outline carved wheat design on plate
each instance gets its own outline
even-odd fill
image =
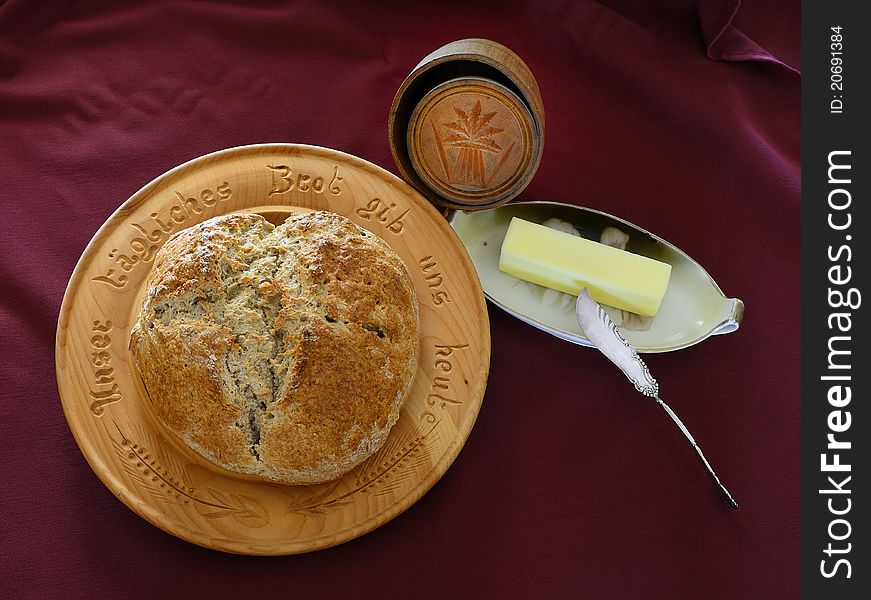
[[[395,436],[390,436],[380,450],[361,464],[356,470],[358,474],[351,489],[337,496],[333,496],[342,480],[337,481],[296,497],[294,502],[289,506],[289,511],[311,514],[324,515],[329,510],[344,506],[352,502],[352,496],[358,492],[373,493],[378,496],[397,490],[426,462],[431,460],[429,447],[424,442],[430,439],[438,429],[439,421],[435,421],[424,433],[419,429]]]
[[[186,469],[179,461],[163,450],[162,446],[145,433],[140,432],[140,440],[145,439],[145,443],[138,443],[123,433],[117,423],[113,421],[121,439],[111,438],[116,453],[119,457],[126,472],[142,489],[146,490],[162,501],[172,502],[179,501],[186,504],[196,500],[195,491],[190,485],[190,478]]]
[[[215,509],[208,512],[201,513],[202,516],[208,519],[216,519],[228,517],[232,517],[236,520],[244,524],[249,520],[259,520],[265,517],[261,506],[259,511],[255,505],[254,500],[245,496],[237,494],[226,494],[214,488],[207,487],[206,490],[215,503],[210,503],[200,502]]]
[[[146,490],[161,501],[170,502],[180,502],[186,505],[193,503],[207,508],[208,512],[200,513],[204,517],[210,519],[231,517],[243,524],[254,526],[267,517],[259,503],[252,499],[239,494],[225,493],[210,487],[206,487],[208,498],[201,497],[191,485],[191,478],[185,466],[172,454],[165,451],[162,444],[145,432],[138,432],[139,443],[123,433],[117,423],[112,421],[121,439],[112,438],[113,447],[128,475],[137,483],[140,488]]]
[[[363,463],[356,484],[379,495],[385,494],[400,488],[426,461],[430,460],[430,451],[428,446],[422,443],[436,433],[438,421],[424,433],[417,429],[401,437],[399,436],[392,440],[389,438],[380,452]],[[395,468],[401,465],[406,467],[400,470]],[[379,483],[378,487],[373,487],[375,483]]]

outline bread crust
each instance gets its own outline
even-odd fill
[[[175,234],[157,253],[140,313],[131,333],[130,347],[159,421],[202,456],[224,469],[260,479],[289,484],[314,484],[338,478],[379,449],[398,418],[400,408],[410,390],[417,366],[419,315],[412,279],[403,261],[384,241],[337,214],[323,211],[293,215],[277,228],[257,214],[236,214],[214,218]]]

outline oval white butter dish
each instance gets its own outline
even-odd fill
[[[449,220],[465,246],[477,270],[486,297],[499,307],[521,320],[562,339],[585,346],[592,346],[581,330],[575,315],[575,297],[515,278],[499,270],[500,249],[510,221],[514,217],[564,230],[595,241],[618,247],[672,265],[671,277],[659,310],[654,317],[644,317],[609,307],[605,309],[628,341],[641,353],[667,352],[688,347],[715,335],[737,331],[743,316],[744,304],[740,299],[727,297],[706,270],[687,254],[669,242],[625,220],[594,209],[547,201],[527,201],[510,203],[490,210],[471,212],[456,211],[449,215]]]

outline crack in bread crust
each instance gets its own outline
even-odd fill
[[[372,454],[383,443],[410,389],[417,363],[418,311],[412,280],[404,263],[384,241],[334,213],[318,212],[292,216],[276,228],[258,215],[240,214],[215,218],[174,235],[157,254],[140,315],[131,333],[131,349],[160,421],[206,458],[224,468],[260,478],[292,484],[321,482],[336,478]]]

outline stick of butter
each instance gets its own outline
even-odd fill
[[[655,315],[665,294],[670,275],[671,265],[514,217],[511,221],[501,248],[499,267],[502,271],[517,278],[577,296],[585,286],[594,300],[603,304],[647,316]]]

